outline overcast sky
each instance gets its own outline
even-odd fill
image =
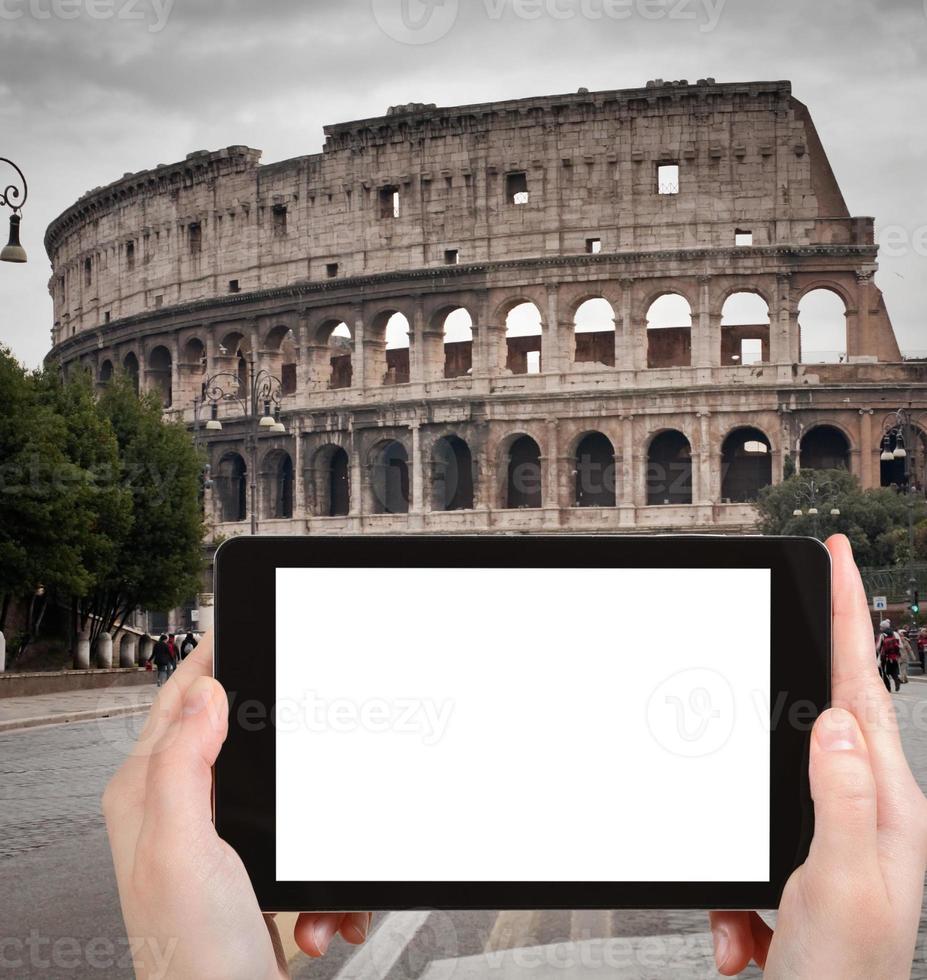
[[[22,226],[28,265],[0,264],[0,340],[31,366],[47,353],[53,312],[46,288],[50,267],[41,242],[48,222],[87,190],[131,172],[182,159],[190,151],[244,143],[263,150],[265,163],[320,150],[323,124],[381,115],[392,104],[414,101],[452,105],[568,92],[636,87],[653,78],[731,81],[791,79],[795,95],[809,106],[852,214],[875,216],[884,245],[879,279],[903,349],[927,351],[927,200],[924,187],[927,170],[927,0],[813,2],[797,0],[428,0],[329,0],[148,0],[0,0],[0,156],[12,157],[27,173],[30,188]],[[0,213],[4,241],[7,217]]]

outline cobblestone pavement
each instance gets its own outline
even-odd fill
[[[43,724],[93,719],[98,717],[113,716],[147,710],[154,699],[157,689],[153,680],[151,684],[132,687],[67,692],[63,693],[6,698],[0,699],[0,732]]]
[[[0,893],[3,897],[0,925],[0,977],[107,980],[132,977],[99,803],[100,793],[140,727],[144,716],[139,715],[0,734]],[[626,978],[714,977],[704,912],[483,912],[379,914],[369,945],[359,952],[336,943],[324,961],[312,964],[300,956],[292,962],[294,976],[316,980],[418,980],[529,977],[533,980],[618,976]],[[927,787],[927,682],[913,681],[896,697],[906,748],[922,786]],[[927,980],[927,937],[923,925],[913,977]]]

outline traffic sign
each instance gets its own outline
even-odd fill
[[[886,596],[873,596],[872,601],[873,611],[882,611],[886,610],[888,605]]]

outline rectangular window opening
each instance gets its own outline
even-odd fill
[[[126,255],[127,269],[130,271],[134,270],[135,266],[135,246],[134,242],[128,242],[126,245]]]
[[[541,351],[528,351],[526,356],[527,362],[527,374],[539,374],[541,369]]]
[[[200,222],[192,223],[188,226],[188,232],[189,250],[191,255],[199,254],[202,249],[202,227]]]
[[[735,247],[749,247],[753,245],[753,233],[749,230],[735,229]]]
[[[380,189],[379,194],[379,201],[380,215],[381,219],[399,218],[400,214],[400,192],[398,187],[394,186],[387,186]]]
[[[330,263],[326,265],[326,273],[328,278],[337,278],[339,271],[339,263]]]
[[[590,238],[586,240],[586,252],[589,254],[597,254],[601,253],[602,247],[602,243],[600,238]]]
[[[108,310],[104,314],[104,323],[108,325],[111,321],[111,314]]]
[[[744,365],[750,365],[762,363],[763,353],[763,345],[761,339],[743,339],[741,343],[741,363]]]
[[[156,295],[154,301],[155,308],[159,308],[163,306],[164,299],[163,295]]]
[[[506,174],[506,197],[507,203],[517,205],[526,205],[529,201],[528,184],[526,172],[515,172]]]
[[[273,216],[272,221],[273,233],[275,237],[285,237],[287,233],[287,207],[284,205],[274,205],[272,213]]]
[[[675,163],[666,163],[658,166],[657,173],[657,187],[659,195],[675,195],[679,193],[679,165]]]
[[[92,259],[89,257],[85,259],[84,266],[84,278],[85,286],[90,287],[92,284]]]
[[[234,279],[229,281],[228,286],[229,293],[236,293],[240,292],[240,284],[238,279]]]
[[[459,250],[455,249],[449,249],[444,251],[444,260],[446,265],[459,265]]]

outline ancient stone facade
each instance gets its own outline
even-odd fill
[[[223,535],[249,531],[253,514],[262,533],[739,529],[751,527],[756,491],[793,468],[846,465],[869,487],[886,478],[879,460],[885,414],[900,405],[927,409],[927,367],[902,360],[879,289],[872,219],[850,216],[808,113],[784,82],[719,85],[710,80],[445,109],[421,105],[394,107],[386,117],[326,127],[324,152],[261,167],[259,151],[237,146],[127,176],[80,199],[47,229],[55,314],[51,362],[89,367],[101,385],[120,370],[162,393],[166,411],[195,427],[212,465],[207,512]],[[263,370],[279,380],[281,432],[257,426],[228,398],[216,410],[222,431],[205,430],[212,406],[201,402],[206,379],[225,374],[212,391],[248,390]],[[801,303],[823,289],[841,305],[839,340],[827,353],[811,340]],[[752,301],[757,316],[730,317],[731,299]],[[657,322],[654,312],[668,295],[676,306],[669,322]]]

